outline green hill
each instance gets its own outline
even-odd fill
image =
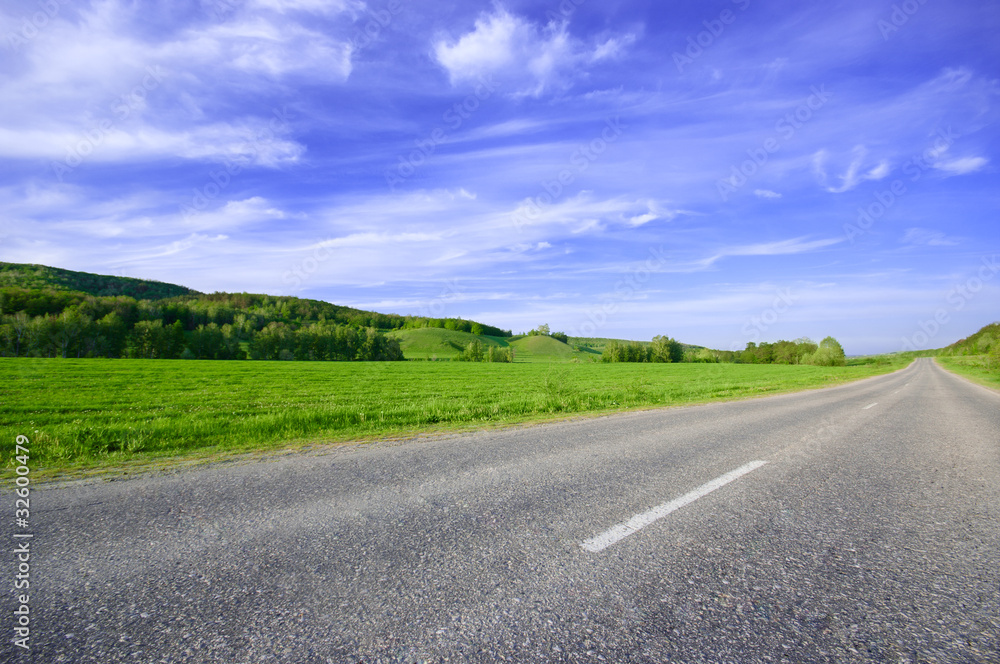
[[[506,346],[506,341],[496,337],[479,336],[468,332],[428,327],[430,328],[397,329],[387,333],[388,337],[397,339],[406,359],[428,359],[451,360],[474,340],[478,340],[485,345]]]
[[[579,358],[582,354],[569,345],[549,336],[537,335],[515,339],[508,342],[515,352],[515,362],[550,362],[569,361]]]
[[[476,335],[466,332],[436,328],[397,329],[386,334],[390,337],[397,339],[406,359],[428,359],[451,360],[472,342],[478,339],[482,344],[514,349],[514,362],[552,362],[587,361],[588,357],[599,360],[601,352],[589,349],[579,350],[558,340],[548,336],[539,335],[511,338],[482,335]]]
[[[162,282],[125,277],[102,275],[74,271],[34,264],[21,264],[0,262],[0,287],[15,287],[27,289],[48,289],[81,292],[96,296],[128,296],[140,300],[157,300],[188,295],[199,295],[199,292],[182,286]]]

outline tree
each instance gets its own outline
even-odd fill
[[[818,348],[814,353],[803,358],[803,363],[806,363],[818,366],[846,366],[846,359],[844,351],[841,345],[832,337],[828,336],[821,341]]]
[[[658,335],[652,339],[651,356],[651,361],[663,363],[677,363],[684,361],[684,355],[683,346],[675,340],[666,336]]]
[[[31,319],[25,312],[21,311],[12,316],[11,323],[12,331],[14,338],[14,353],[15,357],[20,356],[22,342],[27,339],[31,325]]]
[[[112,312],[97,321],[97,343],[96,354],[110,358],[121,357],[125,348],[127,328],[117,312]]]
[[[701,363],[716,363],[718,360],[714,352],[708,348],[702,348],[695,354],[694,361]]]
[[[82,317],[74,309],[67,309],[59,316],[58,323],[54,330],[55,341],[59,350],[60,350],[63,358],[67,358],[69,352],[90,321]]]
[[[457,358],[460,361],[483,362],[485,357],[484,349],[482,343],[477,339],[469,343],[465,350],[460,353]]]

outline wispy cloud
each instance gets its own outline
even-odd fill
[[[879,180],[884,178],[891,172],[887,160],[881,160],[864,172],[865,165],[868,160],[868,149],[862,145],[854,147],[851,153],[851,159],[842,175],[833,177],[840,183],[836,186],[828,184],[826,165],[832,155],[825,149],[821,150],[814,155],[814,169],[821,183],[829,193],[842,193],[853,189],[865,180]]]
[[[703,261],[706,266],[711,265],[724,258],[740,256],[775,256],[805,253],[832,246],[843,242],[843,238],[831,238],[808,241],[804,236],[787,240],[727,247]]]
[[[979,171],[985,167],[989,162],[988,158],[980,157],[966,157],[947,161],[943,161],[935,163],[935,168],[949,175],[963,175]]]

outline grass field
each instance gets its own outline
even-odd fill
[[[66,473],[147,463],[169,457],[201,458],[322,443],[502,425],[565,416],[748,397],[834,384],[883,373],[903,365],[830,368],[803,366],[709,364],[492,364],[416,362],[378,363],[14,359],[0,357],[0,431],[5,444],[0,461],[10,468],[15,437],[21,433],[31,440],[32,473],[36,479]]]
[[[981,384],[996,389],[1000,389],[1000,371],[987,369],[986,355],[978,356],[940,356],[936,359],[943,367],[947,369]]]

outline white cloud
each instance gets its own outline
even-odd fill
[[[941,162],[934,164],[935,168],[944,172],[950,175],[962,175],[978,171],[982,169],[987,164],[989,160],[982,157],[965,157],[946,162]]]
[[[754,192],[755,195],[760,198],[771,199],[777,199],[782,197],[782,194],[771,190],[763,189],[755,189]]]
[[[19,52],[20,66],[0,76],[0,157],[63,159],[79,146],[86,160],[112,161],[172,157],[200,160],[234,159],[242,163],[274,166],[297,160],[305,148],[285,137],[291,129],[286,122],[275,124],[271,108],[263,106],[258,117],[219,113],[220,88],[243,94],[278,90],[291,77],[326,83],[342,83],[351,73],[351,47],[347,41],[316,31],[305,18],[259,10],[251,16],[247,6],[237,6],[225,21],[165,26],[158,40],[138,36],[136,10],[125,3],[109,1],[79,9],[75,22],[60,13]],[[307,9],[318,3],[299,1],[268,4]],[[346,11],[346,3],[333,3],[323,11]]]
[[[318,81],[339,82],[347,79],[351,72],[351,45],[346,41],[340,41],[287,19],[268,16],[257,16],[199,29],[195,28],[184,33],[179,39],[153,50],[153,54],[181,66],[188,75],[202,76],[199,68],[210,63],[213,68],[236,69],[251,75],[278,78],[295,75],[302,75]]]
[[[240,164],[275,167],[297,161],[306,150],[301,144],[278,135],[269,128],[266,121],[251,119],[245,121],[197,126],[187,129],[168,130],[144,125],[136,127],[119,126],[111,121],[76,130],[70,128],[53,126],[46,130],[16,130],[0,128],[0,156],[15,158],[40,158],[53,160],[53,175],[65,174],[85,162],[113,162],[174,157],[196,160],[227,161]]]
[[[509,94],[538,96],[549,90],[564,87],[583,65],[615,57],[635,38],[631,35],[611,38],[598,45],[589,47],[572,38],[567,31],[568,24],[551,22],[542,29],[523,18],[512,14],[499,6],[494,13],[480,16],[475,23],[475,28],[454,41],[443,38],[435,42],[434,49],[437,60],[448,72],[451,83],[455,85],[484,78],[496,78],[504,91]]]

